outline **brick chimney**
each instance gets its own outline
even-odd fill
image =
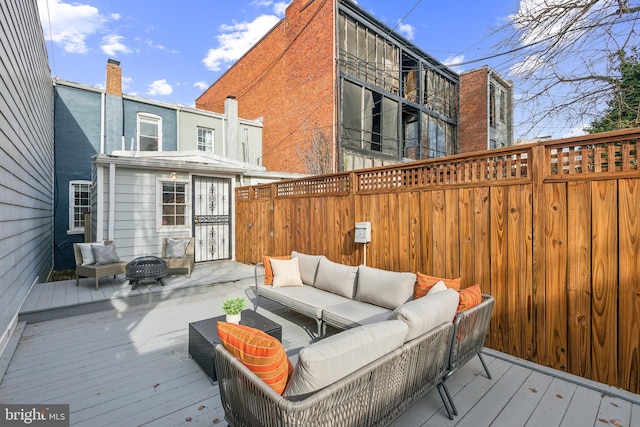
[[[122,97],[122,71],[120,67],[120,62],[113,59],[108,59],[106,70],[106,94]]]

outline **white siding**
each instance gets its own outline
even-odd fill
[[[149,255],[160,256],[163,237],[181,237],[190,236],[190,231],[158,232],[156,228],[156,209],[158,201],[156,199],[156,188],[157,178],[169,179],[168,172],[156,172],[145,169],[137,169],[116,167],[115,192],[117,196],[115,201],[114,236],[107,236],[116,243],[117,251],[121,259],[129,261],[137,257]],[[104,201],[104,220],[102,224],[104,228],[106,237],[109,224],[109,180],[108,167],[104,167],[104,184],[100,191]],[[180,180],[189,180],[190,176],[186,173],[178,173],[176,177]],[[191,202],[191,188],[189,188],[189,206]]]
[[[0,350],[10,328],[32,283],[46,280],[53,264],[53,88],[43,36],[37,8],[36,0],[3,0],[0,4]]]

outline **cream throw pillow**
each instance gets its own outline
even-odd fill
[[[426,295],[433,295],[433,294],[445,291],[448,289],[444,282],[445,281],[440,280],[428,291]]]
[[[298,259],[296,257],[289,260],[282,260],[270,259],[271,265],[274,275],[273,283],[272,284],[273,288],[282,287],[301,286],[303,285],[300,274]]]

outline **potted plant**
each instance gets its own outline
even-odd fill
[[[245,309],[246,305],[246,301],[244,297],[231,297],[233,298],[228,298],[223,302],[222,309],[226,316],[226,321],[230,323],[239,323],[241,316],[241,312]]]

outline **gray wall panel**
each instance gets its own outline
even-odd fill
[[[53,240],[53,174],[54,162],[53,125],[53,87],[36,0],[5,0],[0,3],[0,350],[32,283],[45,280],[52,268]]]

